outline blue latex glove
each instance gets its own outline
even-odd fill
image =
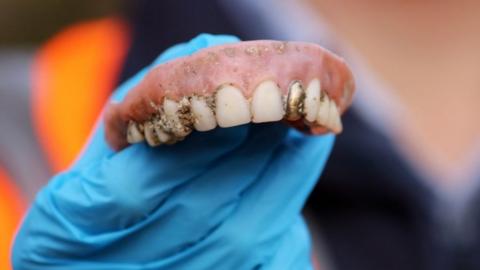
[[[280,123],[242,126],[203,133],[194,133],[176,145],[151,148],[144,144],[133,145],[115,154],[104,141],[104,128],[101,122],[80,158],[69,170],[54,177],[38,195],[30,209],[17,236],[13,249],[14,269],[96,269],[170,269],[195,269],[311,269],[311,244],[307,228],[301,214],[304,203],[321,173],[334,141],[334,136],[306,136]],[[191,54],[204,47],[239,41],[233,36],[213,36],[202,34],[188,43],[175,46],[161,55],[154,65],[182,56]],[[112,98],[117,101],[122,99],[129,90],[140,81],[149,67],[119,87]]]

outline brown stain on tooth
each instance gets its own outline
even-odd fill
[[[162,144],[172,144],[182,139],[192,131],[193,123],[193,119],[191,114],[189,98],[185,97],[178,102],[168,99],[164,99],[162,106],[151,103],[151,106],[156,108],[156,112],[151,116],[151,120],[145,122],[143,126],[145,138],[150,146],[156,146]]]
[[[208,106],[212,111],[215,116],[216,112],[216,106],[215,99],[215,95],[216,94],[204,97],[206,102]]]
[[[191,132],[193,128],[194,118],[191,111],[191,106],[189,97],[183,97],[178,103],[177,118],[178,116],[179,123],[177,123],[177,126],[178,132],[175,133],[178,134],[182,137],[188,136],[187,135]]]
[[[302,85],[299,81],[294,81],[290,84],[288,94],[286,100],[286,106],[285,111],[286,113],[285,118],[290,121],[295,121],[301,119],[303,115],[303,109],[305,97],[305,92]]]
[[[318,111],[317,110],[316,122],[318,125],[325,126],[328,124],[330,100],[325,90],[322,90],[320,94],[320,101]]]
[[[183,126],[179,118],[179,112],[180,106],[178,102],[168,99],[164,99],[163,106],[163,110],[160,115],[160,124],[162,125],[162,129],[169,133],[170,133],[177,137],[182,137],[187,135],[191,132],[190,128]]]
[[[158,146],[162,143],[160,141],[155,130],[155,127],[152,121],[146,121],[144,124],[144,135],[145,139],[149,145],[153,147]]]
[[[156,121],[154,124],[154,129],[157,136],[159,140],[162,144],[166,144],[171,141],[174,136],[173,135],[173,134],[168,133],[165,131],[163,129],[160,121]]]
[[[214,98],[210,97],[206,98],[207,97],[197,95],[193,95],[190,99],[190,107],[192,120],[194,127],[197,131],[207,131],[213,129],[217,126],[215,115],[215,107]]]

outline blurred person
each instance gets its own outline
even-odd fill
[[[304,213],[308,218],[315,254],[322,269],[478,269],[480,265],[479,213],[475,206],[478,201],[478,173],[475,166],[478,154],[479,108],[475,103],[480,99],[477,70],[480,21],[478,14],[480,7],[476,1],[378,1],[374,0],[354,1],[307,0],[265,1],[202,1],[136,1],[128,19],[131,43],[118,81],[122,82],[153,61],[160,52],[177,43],[187,40],[201,32],[234,34],[243,39],[279,39],[313,41],[342,55],[353,67],[358,89],[353,109],[343,117],[344,133],[338,137],[320,181],[310,196]],[[55,263],[52,259],[42,258],[44,270]],[[92,251],[87,248],[76,255],[79,261]],[[160,244],[147,241],[144,248],[153,249]],[[212,255],[219,250],[211,249]],[[254,220],[257,216],[245,217]]]

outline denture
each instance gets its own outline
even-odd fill
[[[343,130],[340,115],[350,106],[355,87],[352,74],[343,59],[315,44],[300,42],[288,42],[264,40],[241,42],[207,48],[189,56],[179,58],[157,66],[148,72],[144,79],[130,91],[122,102],[109,104],[105,112],[106,140],[116,150],[120,150],[131,144],[145,141],[151,146],[175,143],[182,140],[194,130],[201,132],[208,131],[218,127],[225,128],[251,123],[275,122],[284,120],[295,127],[313,134],[321,134],[329,132],[339,133]]]

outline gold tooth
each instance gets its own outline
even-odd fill
[[[302,85],[299,81],[294,81],[290,84],[288,94],[286,99],[285,118],[290,121],[295,121],[301,119],[303,115],[303,109],[305,96],[305,92]]]

